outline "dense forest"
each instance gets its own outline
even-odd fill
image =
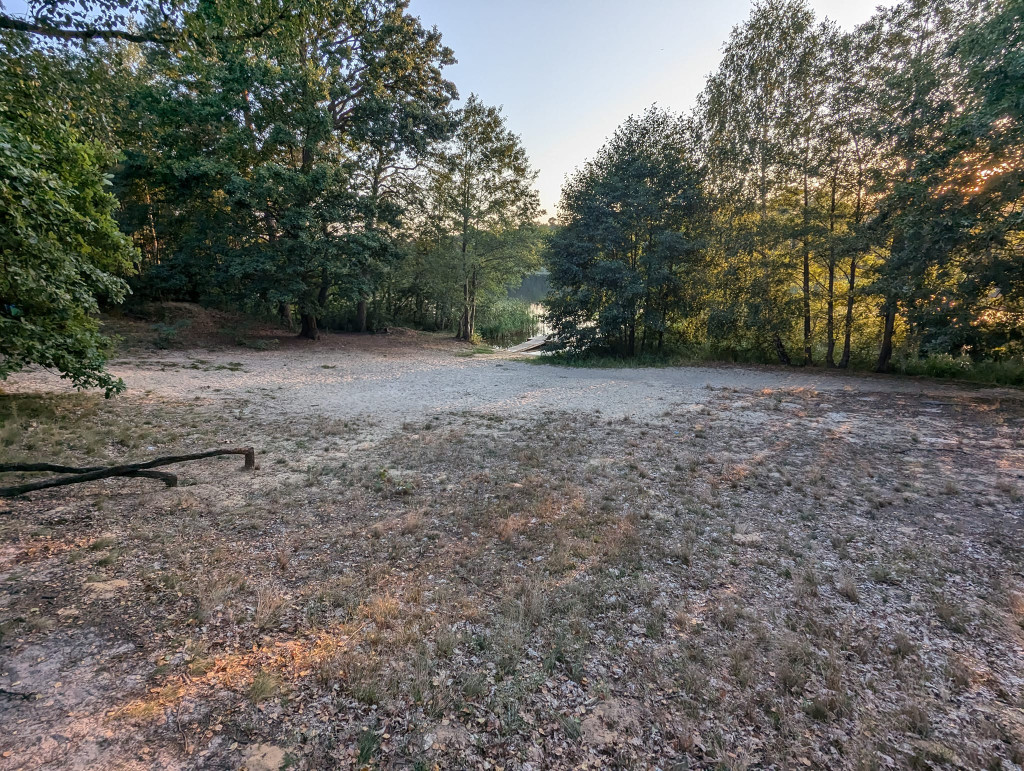
[[[33,362],[56,368],[82,386],[121,387],[102,370],[104,343],[94,319],[97,309],[124,301],[184,300],[275,317],[312,340],[324,325],[362,331],[393,321],[452,331],[466,341],[475,337],[481,305],[504,313],[505,288],[539,265],[539,206],[529,159],[499,110],[471,96],[456,107],[457,91],[443,71],[456,60],[436,30],[425,29],[400,0],[160,3],[111,1],[92,3],[35,3],[33,21],[0,15],[0,130],[3,134],[0,225],[2,243],[0,377]]]
[[[886,371],[897,363],[910,370],[926,356],[934,371],[970,368],[987,359],[1019,372],[1024,348],[1024,260],[1021,228],[1024,173],[1024,3],[909,0],[878,13],[848,34],[815,16],[801,0],[774,0],[756,5],[748,21],[734,30],[692,114],[679,116],[655,109],[629,120],[563,190],[560,230],[551,241],[552,313],[560,339],[573,350],[603,350],[630,356],[678,347],[714,357],[847,367],[854,363]]]
[[[444,72],[456,55],[399,0],[273,0],[216,2],[121,0],[75,3],[34,2],[30,20],[0,12],[0,378],[32,363],[55,368],[81,386],[121,387],[103,371],[105,344],[95,320],[97,310],[127,301],[184,300],[272,317],[313,341],[323,327],[364,332],[393,323],[449,331],[461,339],[529,324],[524,305],[507,294],[544,265],[550,270],[549,320],[568,352],[632,357],[678,353],[738,360],[904,369],[923,361],[953,369],[1024,364],[1024,262],[1021,256],[1024,81],[1022,0],[905,0],[846,33],[798,0],[761,1],[726,43],[720,64],[689,115],[653,109],[629,119],[564,188],[557,221],[542,226],[534,169],[500,110],[471,95],[462,101]]]

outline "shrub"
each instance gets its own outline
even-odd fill
[[[944,353],[921,357],[910,357],[896,361],[894,368],[900,374],[965,380],[973,382],[1015,386],[1024,386],[1024,360],[1014,359],[993,360],[989,359],[976,361],[965,355],[955,357]]]

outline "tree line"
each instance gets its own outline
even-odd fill
[[[848,32],[816,18],[804,0],[767,0],[755,4],[748,21],[734,29],[693,112],[680,116],[656,108],[626,121],[594,158],[572,176],[561,193],[560,226],[546,250],[553,288],[549,305],[559,340],[569,351],[600,351],[629,356],[662,351],[672,346],[718,357],[846,367],[852,362],[888,371],[895,356],[939,355],[1010,360],[1024,358],[1024,266],[1022,236],[1024,192],[1024,1],[904,0]]]
[[[436,29],[426,29],[408,10],[408,0],[162,0],[101,0],[85,3],[48,0],[30,4],[31,19],[0,14],[0,165],[0,378],[32,363],[54,368],[81,386],[101,386],[111,394],[124,386],[102,371],[105,345],[94,318],[98,306],[135,298],[189,300],[277,316],[304,337],[316,340],[325,320],[363,331],[384,319],[453,330],[463,340],[475,337],[479,309],[538,264],[540,236],[534,169],[500,110],[472,96],[457,105],[458,91],[443,71],[456,60]]]
[[[944,356],[955,362],[1024,361],[1024,264],[1021,233],[1024,184],[1024,0],[904,0],[848,32],[815,17],[805,0],[761,0],[732,34],[693,111],[681,116],[656,108],[630,119],[565,183],[556,224],[542,227],[531,162],[499,109],[471,95],[463,101],[444,72],[456,59],[439,34],[408,12],[408,0],[38,0],[24,19],[0,11],[0,379],[32,363],[56,369],[81,387],[123,388],[102,369],[108,347],[95,320],[98,309],[127,299],[194,301],[273,316],[311,340],[326,325],[363,332],[392,322],[451,331],[461,339],[525,323],[506,290],[543,264],[550,270],[549,323],[568,351],[632,357],[682,351],[708,357],[887,370],[896,362]]]

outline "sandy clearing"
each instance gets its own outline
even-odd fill
[[[925,380],[827,372],[732,366],[702,366],[649,369],[581,369],[536,365],[518,356],[499,354],[468,356],[457,346],[425,346],[419,336],[388,340],[337,334],[320,343],[264,352],[244,350],[171,352],[112,363],[110,370],[125,380],[131,392],[168,398],[243,401],[255,415],[318,414],[340,419],[367,418],[383,429],[431,414],[465,411],[525,417],[544,409],[597,412],[609,417],[651,418],[674,406],[706,403],[713,388],[804,390],[866,394],[868,399],[881,394],[950,398],[969,392],[974,396],[1021,399],[1022,393],[1013,389],[968,387]],[[51,373],[39,370],[13,376],[3,387],[14,392],[70,391],[68,384]]]
[[[2,399],[22,430],[7,433],[10,458],[112,459],[165,449],[203,448],[240,437],[260,449],[260,470],[238,474],[238,461],[184,466],[179,489],[115,479],[6,501],[0,530],[0,688],[42,698],[2,700],[0,768],[235,768],[295,761],[297,768],[353,767],[358,752],[376,752],[381,768],[402,765],[411,757],[437,767],[479,766],[484,755],[512,770],[524,756],[551,768],[649,764],[670,755],[709,768],[721,751],[770,767],[858,767],[860,757],[909,765],[926,728],[934,757],[955,757],[957,767],[994,767],[1021,745],[1019,705],[1024,597],[1019,542],[1024,474],[1021,392],[915,380],[769,368],[705,367],[629,371],[563,369],[469,351],[434,335],[333,337],[314,347],[285,342],[289,350],[162,353],[114,364],[132,389],[123,400],[75,399],[34,416],[32,400]],[[14,378],[13,390],[53,392],[67,385],[39,371]],[[367,729],[392,738],[366,750]],[[254,698],[259,674],[270,696]],[[720,749],[699,737],[726,736]]]

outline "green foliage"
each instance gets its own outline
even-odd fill
[[[6,13],[0,5],[0,30],[10,30],[58,41],[130,41],[136,43],[207,45],[214,41],[233,41],[253,39],[268,34],[293,14],[304,10],[288,0],[220,0],[214,4],[188,0],[100,0],[31,0],[28,4],[28,19]],[[203,14],[198,12],[216,4],[216,13],[226,23],[222,29],[205,26]]]
[[[942,353],[928,356],[895,356],[892,370],[901,375],[960,380],[989,385],[1024,387],[1024,359],[978,360],[966,355],[956,356]],[[712,348],[701,347],[640,354],[632,357],[597,353],[560,351],[529,359],[528,363],[591,369],[654,368],[684,366],[726,360],[748,363],[771,363],[766,360],[731,358],[727,352]]]
[[[907,1],[879,12],[849,35],[816,20],[805,0],[765,0],[755,4],[748,21],[732,32],[719,67],[701,96],[692,125],[713,216],[699,232],[705,243],[693,289],[670,302],[665,327],[686,350],[741,361],[815,362],[841,367],[864,362],[868,348],[875,347],[877,368],[885,370],[895,350],[1010,360],[1024,350],[1024,272],[1021,268],[1024,174],[1022,165],[1022,3],[1010,0],[978,6],[957,0]],[[618,206],[594,198],[588,225],[578,229],[568,205],[555,262],[576,271],[556,277],[552,305],[560,338],[577,351],[612,339],[616,351],[630,350],[627,332],[612,333],[593,311],[571,314],[575,309],[637,295],[642,285],[625,272],[606,277],[606,266],[588,260],[580,243],[606,237]],[[609,325],[628,320],[634,309],[628,304]],[[643,151],[631,149],[623,155],[639,162]],[[579,176],[564,188],[567,197],[579,186]]]
[[[816,278],[820,275],[832,301],[828,315],[829,359],[835,346],[835,279],[842,255],[838,243],[854,216],[853,206],[845,206],[847,190],[863,189],[863,181],[850,180],[853,155],[845,151],[849,138],[849,106],[843,98],[842,80],[847,69],[841,37],[829,23],[816,24],[812,10],[803,0],[774,0],[755,4],[748,22],[732,31],[719,70],[711,76],[697,106],[696,123],[701,150],[708,163],[708,188],[715,208],[709,275],[713,288],[708,304],[707,335],[722,346],[745,356],[774,357],[789,364],[793,347],[802,347],[804,361],[812,360]]]
[[[125,203],[125,225],[143,246],[146,269],[140,289],[151,296],[209,300],[299,314],[303,336],[316,338],[319,320],[333,296],[347,299],[365,296],[394,257],[399,213],[391,177],[448,132],[446,108],[456,91],[441,72],[454,59],[435,31],[426,31],[399,0],[346,2],[309,0],[275,26],[273,34],[228,43],[233,16],[223,17],[218,6],[198,5],[193,15],[204,20],[214,42],[209,46],[148,50],[143,81],[132,97],[132,108],[146,130],[131,129],[126,161],[117,180]]]
[[[927,351],[969,351],[974,358],[1024,355],[1024,265],[1020,259],[1024,236],[1024,215],[1020,206],[1024,187],[1024,166],[1021,162],[1024,128],[1024,2],[1009,0],[991,5],[990,12],[967,24],[949,49],[942,52],[942,64],[956,73],[957,89],[937,121],[933,116],[927,129],[932,138],[915,157],[912,176],[891,195],[894,222],[908,234],[901,259],[889,261],[899,277],[914,290],[906,296],[906,312]],[[948,89],[948,78],[936,88]]]
[[[499,111],[471,97],[459,111],[448,111],[456,90],[441,73],[454,59],[435,31],[424,30],[402,0],[312,1],[300,3],[303,12],[279,21],[270,35],[227,42],[232,26],[212,7],[196,6],[187,18],[206,18],[209,43],[147,49],[139,81],[127,98],[127,109],[139,122],[121,131],[129,145],[117,178],[123,225],[142,247],[145,263],[135,289],[148,298],[189,300],[277,313],[288,322],[297,313],[304,336],[315,338],[323,322],[362,331],[397,322],[447,328],[461,320],[473,336],[477,303],[498,297],[537,262],[537,195],[531,188],[534,176],[519,140],[507,128]]]
[[[421,260],[441,281],[441,303],[449,304],[457,317],[458,337],[469,341],[475,335],[479,299],[504,293],[506,287],[537,267],[540,233],[533,220],[541,213],[537,194],[533,187],[536,177],[519,137],[509,130],[499,108],[484,105],[474,94],[455,115],[456,130],[452,138],[432,157],[422,181],[414,260]]]
[[[0,114],[1,376],[32,363],[55,367],[82,386],[121,387],[102,372],[103,344],[93,317],[100,301],[121,299],[136,255],[113,225],[112,214],[143,255],[134,288],[141,297],[201,301],[276,316],[314,339],[325,320],[359,331],[398,322],[508,342],[533,328],[525,309],[503,298],[545,259],[551,265],[550,315],[562,343],[574,353],[706,357],[745,361],[890,367],[962,371],[963,356],[1004,369],[1024,354],[1024,22],[1024,0],[906,0],[881,10],[849,34],[816,19],[806,0],[760,0],[730,36],[692,116],[684,120],[655,110],[630,120],[564,187],[559,226],[540,227],[534,169],[500,111],[471,96],[454,111],[455,87],[443,75],[454,54],[409,12],[407,0],[227,0],[211,3],[194,0],[55,0],[32,4],[24,21],[0,11],[3,52]]]
[[[481,306],[477,319],[477,331],[483,339],[495,345],[507,347],[526,340],[535,335],[539,327],[538,320],[531,311],[529,304],[521,300],[507,299],[499,299]]]
[[[692,286],[696,273],[701,270],[700,254],[705,204],[700,175],[692,161],[684,123],[677,117],[653,108],[642,116],[628,119],[592,161],[565,184],[560,207],[562,227],[552,236],[546,255],[552,291],[547,301],[549,319],[561,344],[574,352],[602,348],[629,356],[656,348],[664,349],[664,338],[676,319],[695,310],[697,293]]]
[[[657,189],[659,177],[649,159],[660,132],[652,125],[637,131],[635,118],[563,190],[561,229],[552,238],[548,257],[552,270],[551,317],[560,340],[572,351],[630,356],[665,334],[687,357],[864,367],[870,358],[883,371],[898,350],[902,369],[928,368],[950,372],[1012,371],[1024,351],[1023,164],[1024,135],[1024,1],[1015,0],[975,4],[960,0],[908,0],[882,10],[849,34],[816,19],[806,0],[761,0],[727,41],[719,68],[709,79],[687,131],[711,217],[664,224],[664,231],[701,245],[666,287],[662,317],[656,315],[644,251],[655,242],[643,230],[660,221],[631,192]],[[963,367],[965,354],[978,363],[978,370]],[[640,226],[631,231],[626,224],[633,215]]]
[[[65,74],[57,64],[18,35],[0,35],[0,357],[0,380],[30,364],[55,369],[80,388],[102,387],[108,396],[123,390],[124,384],[104,371],[106,344],[95,319],[101,301],[120,302],[128,288],[116,275],[131,272],[136,255],[128,239],[121,234],[112,215],[116,205],[104,169],[113,160],[108,152],[62,118],[68,111],[58,82]]]
[[[157,323],[152,326],[155,333],[153,344],[157,349],[169,349],[175,347],[178,341],[179,335],[191,325],[191,321],[187,319],[180,319],[171,323]]]
[[[563,350],[528,359],[529,363],[554,365],[585,369],[656,368],[684,366],[701,360],[682,353],[670,351],[657,351],[640,353],[632,356],[583,352],[578,353]]]
[[[931,269],[946,258],[931,249],[946,239],[937,232],[946,228],[941,219],[928,214],[926,183],[915,167],[940,145],[943,127],[957,108],[956,91],[960,80],[955,63],[947,54],[967,16],[956,2],[907,2],[880,13],[860,32],[861,66],[867,70],[860,96],[869,115],[865,127],[877,144],[873,168],[873,187],[880,192],[863,232],[867,241],[881,251],[883,256],[870,289],[882,299],[883,330],[877,369],[885,372],[892,356],[896,315],[902,314],[914,324],[916,305],[927,301],[945,281]]]
[[[956,379],[988,384],[1024,387],[1024,360],[1018,359],[993,360],[989,359],[975,360],[965,354],[957,357],[944,353],[921,357],[897,357],[894,361],[894,371],[906,375]]]
[[[77,3],[58,1],[34,4],[26,22],[0,12],[0,29],[22,29],[35,38],[70,42],[32,48],[26,37],[6,33],[3,130],[5,205],[3,300],[3,375],[32,362],[60,368],[80,385],[101,385],[111,392],[122,386],[102,374],[102,341],[91,318],[100,299],[119,300],[127,287],[110,273],[128,273],[136,256],[110,216],[116,207],[102,172],[114,164],[114,148],[124,156],[114,171],[120,224],[143,252],[136,288],[148,298],[202,300],[300,319],[304,336],[317,337],[318,319],[329,305],[373,295],[399,259],[405,174],[452,131],[447,107],[457,92],[441,71],[455,60],[435,30],[425,30],[403,0],[218,2],[117,0]],[[52,116],[75,114],[79,125],[68,126]],[[18,212],[31,199],[14,200],[31,188],[34,205]],[[170,345],[173,330],[157,336]]]

